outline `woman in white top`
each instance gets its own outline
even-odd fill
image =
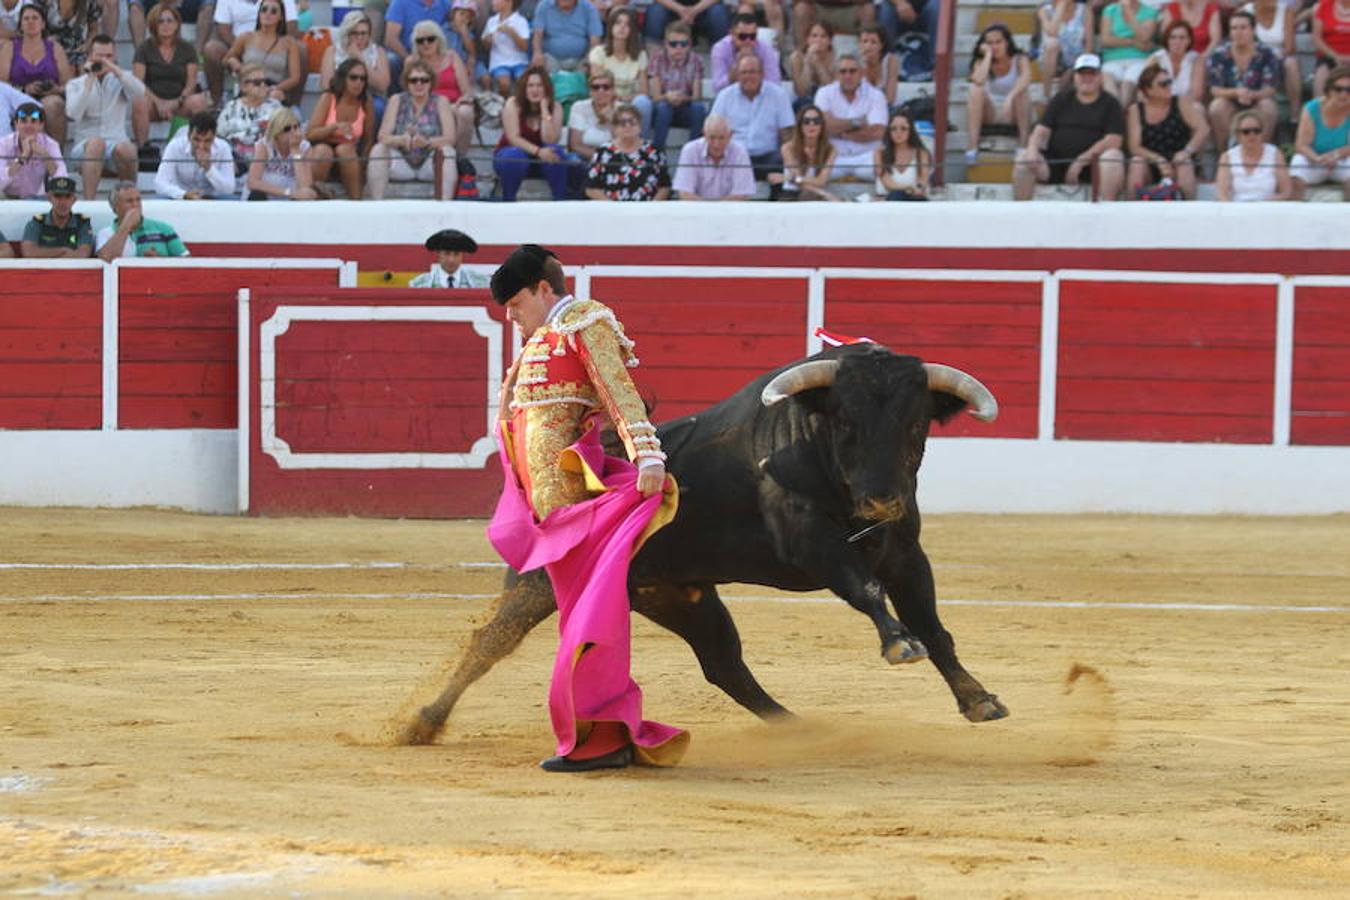
[[[1025,143],[1030,127],[1030,107],[1028,89],[1031,79],[1031,67],[1027,57],[1015,44],[1010,30],[1004,24],[994,24],[985,29],[975,45],[971,66],[969,96],[967,101],[968,145],[965,155],[968,163],[974,163],[978,158],[978,148],[982,127],[986,122],[1015,125],[1020,145]]]
[[[614,77],[616,102],[632,104],[639,112],[642,123],[642,137],[649,137],[651,133],[652,106],[647,81],[648,55],[643,46],[634,11],[626,7],[614,7],[609,12],[606,33],[603,42],[592,49],[588,58],[590,71],[607,70]]]
[[[931,169],[931,155],[914,128],[913,124],[903,112],[895,112],[890,118],[882,147],[873,152],[877,192],[886,196],[887,200],[912,201],[926,201]]]
[[[1285,160],[1280,150],[1272,144],[1266,143],[1263,137],[1264,129],[1261,117],[1252,111],[1244,111],[1235,118],[1234,131],[1238,142],[1220,158],[1216,183],[1218,201],[1246,202],[1289,199],[1291,195],[1291,184]]]
[[[606,146],[614,140],[613,129],[613,118],[616,106],[614,87],[614,78],[606,69],[591,72],[589,82],[590,96],[573,104],[569,113],[568,132],[568,148],[589,163],[599,148]]]
[[[1159,64],[1172,80],[1171,92],[1174,96],[1185,97],[1200,104],[1203,100],[1205,91],[1205,67],[1199,53],[1193,50],[1194,40],[1192,26],[1182,18],[1170,23],[1162,37],[1163,46],[1150,56],[1150,62]]]
[[[264,137],[256,144],[244,194],[248,200],[313,200],[318,196],[313,189],[308,154],[311,145],[305,140],[299,119],[289,108],[283,108],[270,119]]]
[[[328,84],[337,68],[346,58],[355,57],[365,63],[369,79],[368,89],[380,99],[386,95],[390,86],[391,74],[385,53],[372,39],[373,34],[372,21],[364,10],[354,9],[345,15],[335,35],[334,43],[324,51],[320,68],[320,84]],[[377,114],[384,105],[377,99]]]
[[[765,180],[780,187],[779,199],[840,201],[841,198],[827,190],[836,151],[826,134],[824,112],[814,104],[808,103],[800,109],[791,137],[780,148],[784,163],[782,173],[769,173]]]
[[[1259,41],[1275,49],[1279,55],[1282,63],[1284,91],[1288,100],[1289,117],[1291,122],[1297,122],[1302,104],[1302,79],[1295,47],[1295,3],[1285,3],[1280,0],[1256,0],[1242,7],[1243,11],[1252,13],[1256,20],[1256,36]]]

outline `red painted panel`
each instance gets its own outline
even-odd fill
[[[97,269],[63,270],[22,269],[5,272],[4,298],[0,305],[0,429],[96,429],[102,425],[102,271]]]
[[[1033,437],[1037,434],[1039,378],[1041,287],[1039,283],[986,281],[927,281],[888,279],[831,279],[826,282],[825,328],[844,335],[869,337],[896,350],[963,369],[983,381],[1000,401],[1000,417],[995,423],[982,423],[964,416],[934,430],[942,436]]]
[[[1275,311],[1276,288],[1272,285],[1217,285],[1069,281],[1061,282],[1056,437],[1074,439],[1181,441],[1269,442],[1272,438]]]
[[[231,428],[237,424],[237,291],[242,287],[333,286],[338,282],[338,269],[271,269],[213,268],[208,264],[190,269],[130,268],[120,270],[119,350],[121,363],[132,377],[121,377],[119,388],[119,426],[125,428]]]
[[[1295,295],[1293,378],[1291,402],[1291,442],[1295,444],[1350,446],[1350,287],[1297,287]]]

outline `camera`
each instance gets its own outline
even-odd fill
[[[88,67],[90,73],[95,74],[101,73],[103,69],[103,65],[102,61],[95,60],[90,63]]]

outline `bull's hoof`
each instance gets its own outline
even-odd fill
[[[1010,716],[1008,708],[994,695],[988,693],[985,697],[962,710],[963,715],[970,721],[976,723],[999,720]]]
[[[886,661],[893,665],[913,663],[922,661],[928,658],[928,652],[922,643],[914,638],[903,637],[895,639],[883,647],[882,654]]]
[[[442,726],[428,720],[425,709],[402,728],[396,737],[396,744],[403,746],[422,746],[434,744]]]

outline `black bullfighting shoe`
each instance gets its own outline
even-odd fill
[[[627,745],[609,753],[590,758],[574,760],[564,756],[556,756],[543,760],[539,767],[548,772],[570,773],[629,767],[633,762],[634,756],[632,746]]]

